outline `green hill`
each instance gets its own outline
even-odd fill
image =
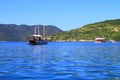
[[[29,35],[34,34],[34,27],[38,26],[36,25],[30,25],[32,26],[28,25],[23,25],[9,24],[0,24],[0,41],[24,41],[28,40]],[[51,35],[58,33],[63,32],[62,30],[55,26],[51,25],[47,25],[46,27],[45,25],[46,36]],[[39,25],[40,29],[40,33],[42,36],[43,30],[43,25]]]
[[[97,37],[103,37],[107,39],[105,40],[113,40],[120,41],[120,19],[115,19],[117,20],[108,20],[104,21],[91,24],[86,25],[77,29],[72,30],[68,31],[66,31],[62,33],[55,35],[54,35],[51,37],[53,41],[54,40],[78,40],[76,41],[83,40],[93,40]]]

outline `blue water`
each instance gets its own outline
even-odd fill
[[[28,45],[28,43],[26,42],[0,42],[0,80],[120,80],[120,44],[119,42],[115,43],[109,43],[111,42],[104,43],[84,42],[49,42],[48,45],[40,45],[42,46],[36,45]]]

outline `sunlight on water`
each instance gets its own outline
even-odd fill
[[[0,80],[17,80],[21,79],[26,80],[90,80],[88,79],[95,80],[120,80],[120,54],[120,43],[104,43],[98,44],[91,42],[85,42],[87,43],[81,42],[51,42],[47,44],[49,45],[40,45],[42,46],[36,45],[28,45],[28,43],[26,42],[0,42]]]

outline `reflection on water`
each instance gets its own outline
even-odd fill
[[[0,52],[0,79],[3,80],[17,80],[21,79],[30,80],[90,80],[88,79],[95,80],[119,80],[120,78],[119,73],[120,75],[120,43],[103,43],[99,44],[91,42],[85,42],[87,43],[81,42],[51,42],[47,44],[49,45],[40,45],[42,46],[36,45],[29,45],[25,42],[0,42]]]

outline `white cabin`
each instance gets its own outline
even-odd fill
[[[95,38],[95,42],[99,43],[104,42],[105,42],[105,38]]]

